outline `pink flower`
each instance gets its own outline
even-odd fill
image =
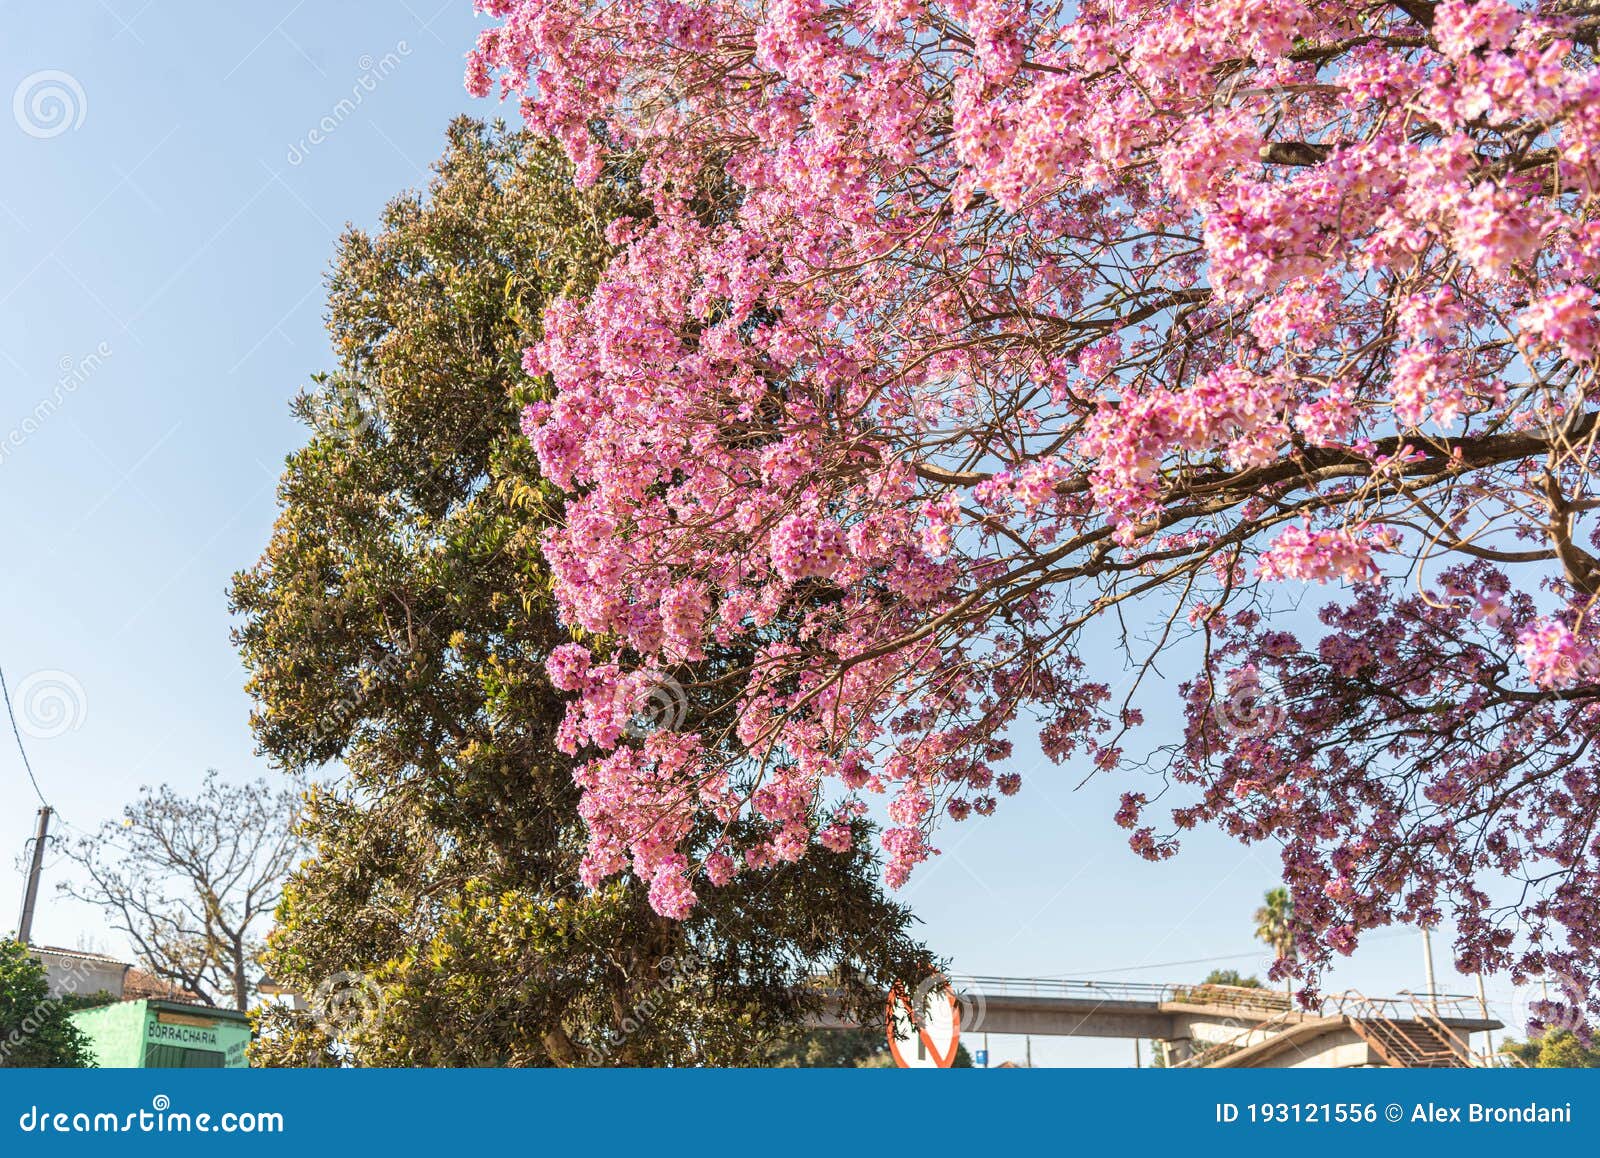
[[[1379,571],[1373,559],[1373,538],[1362,531],[1342,528],[1316,532],[1305,526],[1293,526],[1284,531],[1259,558],[1256,570],[1257,577],[1269,580],[1295,579],[1323,583],[1336,579],[1352,582],[1369,582],[1378,578]]]
[[[545,665],[553,686],[562,691],[576,691],[582,689],[591,664],[591,655],[588,648],[579,643],[567,643],[559,646],[552,651]]]
[[[1570,286],[1541,297],[1517,317],[1525,339],[1536,346],[1558,348],[1564,357],[1577,362],[1593,361],[1596,352],[1597,328],[1591,290],[1581,286]]]
[[[1567,626],[1558,620],[1547,619],[1532,622],[1518,637],[1517,650],[1528,669],[1530,679],[1538,686],[1549,689],[1561,689],[1593,676],[1597,664],[1593,645],[1574,635]]]
[[[708,879],[713,885],[719,887],[725,885],[732,880],[736,873],[736,866],[734,861],[724,853],[715,853],[706,858],[704,870]]]
[[[1504,50],[1525,18],[1523,13],[1504,0],[1445,0],[1434,10],[1433,35],[1442,52],[1453,59],[1462,60],[1481,48]]]
[[[866,764],[861,753],[853,751],[846,754],[841,764],[840,777],[844,784],[851,789],[859,789],[866,785],[871,778],[871,770]]]
[[[684,919],[692,910],[697,898],[687,879],[682,866],[674,865],[661,867],[651,880],[648,895],[651,906],[658,913],[674,919]]]
[[[853,845],[853,836],[848,825],[837,823],[824,828],[818,835],[818,840],[826,848],[836,853],[844,853],[849,851]]]
[[[786,517],[772,533],[770,549],[773,568],[787,581],[794,582],[807,577],[831,578],[845,559],[845,537],[837,523],[808,514]]]

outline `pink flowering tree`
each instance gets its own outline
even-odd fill
[[[1454,920],[1460,969],[1566,976],[1567,1004],[1600,1012],[1600,787],[1592,742],[1600,718],[1594,288],[1600,269],[1600,15],[1567,1],[953,0],[477,0],[494,22],[470,59],[468,87],[518,96],[528,124],[561,140],[590,181],[627,156],[653,211],[614,230],[620,254],[592,297],[556,305],[525,365],[560,391],[525,417],[546,474],[568,492],[566,522],[546,543],[565,616],[585,637],[552,657],[551,677],[574,696],[561,740],[582,753],[590,880],[636,871],[668,915],[741,869],[843,844],[867,794],[887,794],[890,881],[931,855],[936,818],[987,814],[1019,787],[1007,737],[1026,726],[1051,758],[1129,770],[1145,708],[1183,723],[1117,817],[1144,856],[1170,856],[1180,832],[1203,823],[1280,846],[1297,922],[1297,971],[1314,972],[1376,925]],[[722,731],[634,727],[640,702],[679,686]],[[690,863],[683,839],[703,816],[759,819],[759,838]],[[1180,690],[1154,674],[1163,656],[1193,673]],[[1325,611],[1291,615],[1310,585]]]

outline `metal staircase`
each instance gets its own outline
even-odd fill
[[[1521,1060],[1509,1055],[1484,1053],[1473,1049],[1468,1040],[1449,1027],[1441,1017],[1441,1005],[1454,1014],[1471,1002],[1469,997],[1404,995],[1396,998],[1374,999],[1352,991],[1333,999],[1332,1006],[1384,1066],[1394,1068],[1499,1068],[1520,1065]]]
[[[1206,1043],[1189,1056],[1172,1062],[1173,1068],[1207,1068],[1250,1063],[1235,1055],[1249,1056],[1274,1049],[1273,1042],[1289,1043],[1292,1038],[1305,1038],[1347,1027],[1368,1047],[1370,1057],[1381,1066],[1392,1068],[1499,1068],[1525,1065],[1513,1055],[1484,1053],[1473,1049],[1469,1041],[1447,1023],[1446,1017],[1459,1021],[1470,1016],[1471,998],[1441,995],[1423,998],[1408,993],[1395,998],[1371,998],[1354,990],[1329,998],[1319,1010],[1302,1012],[1285,1009],[1265,1019],[1249,1019],[1228,1039]]]

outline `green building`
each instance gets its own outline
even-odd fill
[[[76,1012],[71,1019],[88,1037],[99,1068],[246,1068],[246,1050],[251,1034],[246,1013],[153,999],[126,1001]]]

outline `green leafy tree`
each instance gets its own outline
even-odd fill
[[[764,1060],[765,1065],[780,1068],[852,1068],[872,1065],[889,1056],[886,1035],[883,1029],[869,1028],[854,1029],[818,1029],[805,1032],[775,1046]]]
[[[1581,1042],[1570,1030],[1552,1030],[1525,1042],[1506,1040],[1501,1047],[1501,1051],[1518,1057],[1529,1066],[1537,1068],[1600,1068],[1600,1050]]]
[[[623,876],[591,891],[579,880],[584,838],[571,766],[554,743],[564,704],[545,676],[545,657],[573,636],[557,622],[538,541],[560,512],[558,493],[541,481],[518,414],[541,390],[519,367],[548,300],[587,291],[612,251],[605,228],[621,214],[644,215],[624,172],[578,192],[558,150],[532,137],[458,120],[428,192],[394,200],[376,233],[346,231],[330,277],[329,323],[339,364],[296,401],[310,440],[289,459],[279,490],[281,513],[263,560],[235,578],[233,598],[261,750],[290,770],[343,760],[348,777],[308,794],[300,829],[316,853],[290,880],[265,960],[274,981],[307,997],[311,1009],[259,1008],[254,1061],[274,1065],[751,1064],[825,1008],[877,1018],[890,983],[920,980],[934,964],[909,934],[911,913],[884,898],[865,838],[851,851],[741,874],[677,923],[655,915],[638,880]],[[668,726],[718,728],[717,708],[663,688]],[[695,835],[701,854],[721,835],[709,829]]]
[[[1293,906],[1287,888],[1280,886],[1268,891],[1264,896],[1264,903],[1254,914],[1256,938],[1271,948],[1280,958],[1293,959],[1294,945],[1292,924]]]
[[[885,1028],[868,1026],[854,1029],[815,1029],[798,1035],[773,1048],[764,1061],[765,1065],[778,1068],[892,1068],[895,1064],[889,1051]],[[958,1043],[956,1055],[951,1068],[973,1068],[973,1060],[964,1043]]]
[[[69,1001],[50,995],[45,967],[14,938],[0,940],[0,1068],[86,1068],[95,1065],[88,1040],[70,1019]]]
[[[1282,885],[1265,892],[1263,905],[1258,908],[1254,915],[1256,938],[1271,948],[1281,961],[1292,962],[1296,959],[1295,935],[1293,926],[1294,912],[1292,900],[1288,889]],[[1292,992],[1292,980],[1285,980],[1285,992]]]
[[[1201,985],[1221,985],[1239,988],[1264,988],[1263,984],[1257,976],[1244,976],[1234,969],[1214,969],[1202,980]]]

